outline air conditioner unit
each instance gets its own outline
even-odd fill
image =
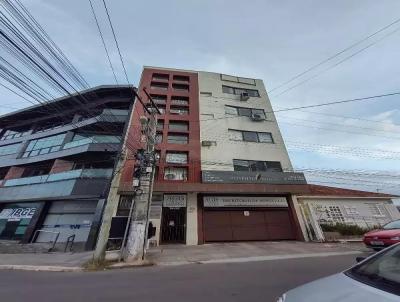
[[[207,146],[207,147],[211,146],[216,145],[216,142],[214,141],[202,141],[202,146]]]
[[[176,177],[176,175],[174,174],[165,174],[165,179],[170,180],[174,180]]]
[[[134,178],[132,182],[132,186],[134,187],[138,187],[140,183],[139,180],[140,179]]]
[[[260,121],[264,120],[264,117],[260,114],[255,114],[257,113],[251,115],[251,119],[254,121]]]
[[[240,101],[245,101],[249,100],[250,97],[247,92],[242,92],[244,93],[241,93],[240,97]]]

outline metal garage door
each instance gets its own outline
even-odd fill
[[[65,242],[68,236],[75,234],[75,242],[84,242],[87,240],[97,203],[96,201],[60,201],[56,202],[53,202],[45,219],[41,228],[41,230],[58,233],[60,233],[58,242]],[[54,233],[40,232],[36,242],[47,242],[54,239],[55,235]]]
[[[219,210],[215,210],[205,209],[203,218],[204,232],[204,237],[206,242],[226,241],[278,240],[284,240],[295,239],[295,235],[294,230],[290,216],[289,211],[280,209],[279,210],[249,209]]]

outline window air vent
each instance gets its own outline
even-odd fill
[[[244,92],[240,94],[240,101],[248,101],[249,99],[250,98],[248,93],[246,92]]]
[[[250,118],[252,119],[250,120],[257,121],[263,121],[264,119],[264,118],[261,114],[255,113],[253,113]]]

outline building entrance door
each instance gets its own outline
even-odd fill
[[[186,207],[164,207],[162,211],[161,239],[161,243],[185,243],[186,233]]]

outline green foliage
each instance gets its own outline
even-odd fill
[[[321,224],[321,229],[325,232],[337,232],[341,234],[342,235],[348,236],[355,235],[362,235],[371,230],[367,228],[363,228],[357,225],[352,225],[341,223],[337,223],[335,224]]]

